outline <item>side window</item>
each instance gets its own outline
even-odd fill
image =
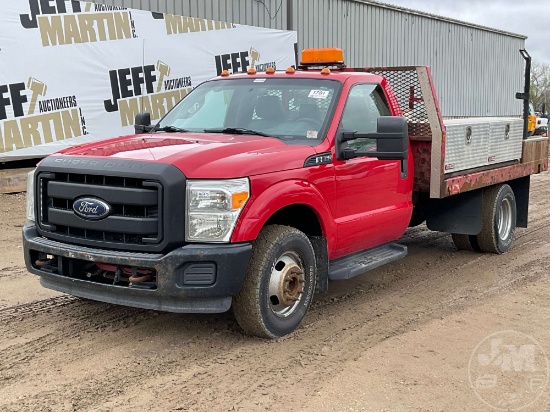
[[[353,87],[350,91],[342,117],[340,125],[341,129],[347,131],[355,131],[359,133],[374,133],[377,129],[377,119],[382,116],[390,116],[391,114],[383,93],[379,86],[371,84],[361,84]],[[372,139],[356,139],[348,143],[348,147],[363,151],[376,150],[376,141]]]

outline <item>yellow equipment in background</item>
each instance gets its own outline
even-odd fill
[[[536,127],[536,117],[533,105],[530,102],[529,107],[528,126],[528,135],[531,136],[534,134]]]

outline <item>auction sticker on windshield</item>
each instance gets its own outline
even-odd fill
[[[328,97],[329,93],[329,91],[323,90],[311,90],[308,96],[310,98],[322,99],[326,99]]]

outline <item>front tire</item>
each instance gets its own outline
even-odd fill
[[[253,244],[252,255],[242,289],[233,299],[233,310],[237,321],[245,333],[264,338],[277,338],[293,332],[299,325],[305,316],[313,298],[315,286],[315,274],[316,270],[314,250],[308,238],[303,232],[289,226],[272,225],[264,228]]]
[[[483,193],[482,216],[482,227],[481,231],[477,236],[477,240],[481,251],[488,253],[502,254],[510,248],[513,240],[516,226],[517,211],[514,193],[509,185],[505,184],[486,188]]]

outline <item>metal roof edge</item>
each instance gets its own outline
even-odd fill
[[[422,17],[426,17],[446,22],[464,26],[491,32],[525,40],[529,37],[519,34],[493,28],[446,17],[421,11],[381,2],[372,0],[349,0],[349,1],[358,3],[367,4],[374,6],[398,11],[403,13],[415,15]]]

